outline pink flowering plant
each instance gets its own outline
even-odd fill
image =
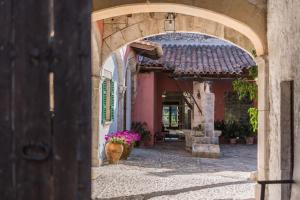
[[[141,140],[141,138],[139,134],[131,131],[117,131],[119,132],[112,133],[105,136],[105,137],[106,142],[119,143],[121,144],[134,145],[136,141],[137,142]]]

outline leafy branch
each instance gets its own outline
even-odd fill
[[[249,74],[250,80],[245,78],[239,78],[233,81],[233,90],[238,94],[239,100],[248,99],[252,101],[256,100],[258,96],[258,89],[257,85],[254,81],[258,74],[257,70],[257,66],[254,66],[249,69]],[[255,107],[251,107],[248,109],[249,121],[249,122],[251,126],[251,131],[256,134],[258,127],[258,109]]]

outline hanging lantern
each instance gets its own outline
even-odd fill
[[[164,28],[166,32],[175,32],[175,13],[168,13],[166,16],[166,18],[164,24]]]

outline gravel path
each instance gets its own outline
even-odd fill
[[[93,181],[92,186],[92,198],[96,200],[142,200],[146,199],[157,200],[218,200],[241,199],[254,199],[254,189],[255,183],[249,180],[250,173],[256,170],[256,145],[233,145],[235,146],[225,145],[221,146],[222,156],[218,159],[208,159],[192,157],[189,153],[185,151],[182,143],[175,142],[158,145],[154,148],[148,149],[135,148],[130,157],[127,161],[123,161],[118,165],[107,165],[93,169],[93,176],[96,177]]]

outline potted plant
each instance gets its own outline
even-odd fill
[[[224,120],[216,120],[214,123],[214,125],[215,129],[221,131],[221,135],[219,137],[219,142],[220,144],[224,144],[226,143],[225,139],[226,131],[226,126]]]
[[[234,133],[230,138],[229,140],[230,144],[235,145],[233,144],[237,144],[237,139],[239,138],[234,135],[237,133]]]
[[[123,152],[123,148],[124,150],[123,144],[125,143],[124,138],[119,137],[114,135],[115,134],[110,134],[112,135],[106,135],[105,138],[106,142],[107,142],[105,147],[105,151],[107,159],[110,165],[111,164],[118,164],[119,161]]]
[[[124,137],[123,152],[121,156],[122,161],[123,160],[127,160],[136,142],[140,141],[141,139],[140,135],[137,133],[129,131],[123,131],[119,133],[120,137]]]
[[[140,138],[139,140],[135,142],[136,147],[137,146],[141,146],[139,145],[144,144],[148,142],[149,142],[150,138],[150,131],[148,130],[146,122],[133,122],[131,128],[132,126],[131,130],[132,129],[131,131],[136,133],[139,134]]]
[[[239,139],[239,133],[240,129],[239,131],[238,125],[236,121],[230,121],[226,123],[226,132],[227,136],[229,139],[230,144],[236,144],[237,142],[238,137]]]

